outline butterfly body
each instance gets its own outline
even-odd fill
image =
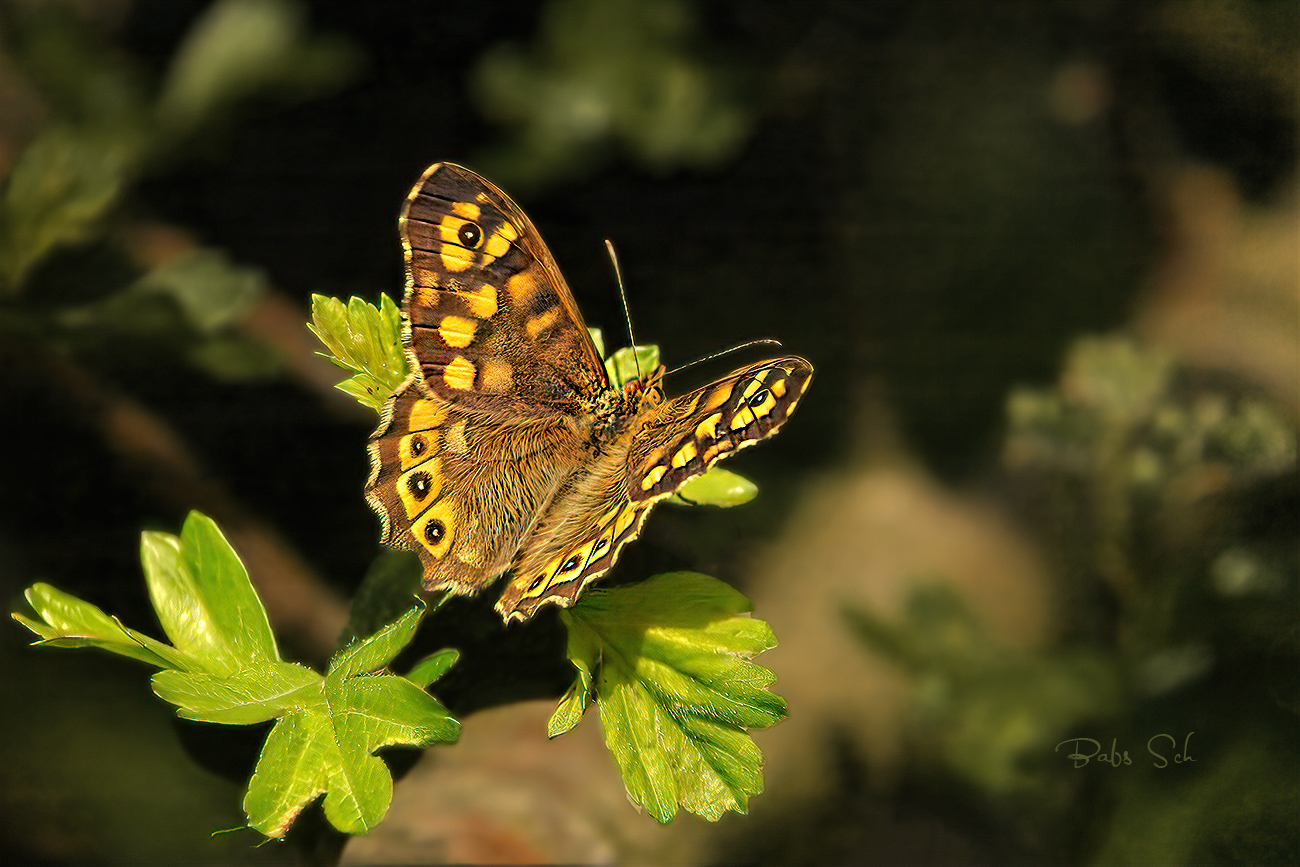
[[[805,360],[789,357],[755,364],[694,392],[668,401],[661,387],[662,367],[619,387],[612,386],[567,285],[532,223],[504,193],[471,171],[445,162],[429,168],[408,198],[399,224],[406,254],[407,288],[403,306],[404,340],[413,373],[390,399],[371,442],[372,469],[366,496],[382,522],[384,544],[417,552],[425,569],[425,589],[475,594],[508,570],[514,573],[496,607],[506,620],[528,618],[544,604],[571,605],[585,587],[611,567],[622,547],[636,537],[652,506],[718,460],[771,434],[789,416],[813,371]]]

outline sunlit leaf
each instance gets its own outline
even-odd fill
[[[448,648],[436,652],[426,657],[414,666],[404,677],[422,689],[426,689],[431,684],[441,678],[458,661],[460,654],[458,650]]]
[[[155,531],[142,534],[142,561],[159,620],[175,646],[169,646],[122,626],[97,608],[44,585],[35,585],[26,592],[39,621],[15,613],[14,618],[40,636],[44,645],[98,647],[160,667],[152,682],[158,696],[177,706],[183,718],[214,723],[248,724],[278,719],[265,744],[244,801],[250,825],[268,836],[281,837],[304,807],[323,793],[326,817],[340,832],[365,834],[384,817],[392,796],[392,777],[374,751],[389,745],[426,746],[459,738],[459,723],[423,688],[454,663],[455,650],[433,655],[415,668],[415,681],[386,672],[385,667],[410,642],[426,606],[410,596],[407,608],[395,621],[338,651],[324,676],[302,665],[281,660],[263,608],[238,557],[210,518],[191,512],[179,537]]]
[[[748,799],[762,791],[762,757],[745,730],[773,725],[786,715],[785,701],[768,689],[776,677],[747,659],[777,643],[766,623],[744,616],[751,608],[744,596],[716,579],[694,573],[680,572],[656,576],[636,585],[590,592],[562,616],[569,631],[569,655],[580,675],[552,718],[547,730],[553,737],[574,726],[591,691],[592,671],[606,742],[621,771],[630,798],[662,823],[672,819],[680,807],[712,821],[729,811],[747,812]]]
[[[660,361],[659,349],[657,345],[646,345],[633,348],[629,347],[620,348],[605,360],[605,368],[612,384],[617,387],[633,380],[644,374],[652,372],[659,367]]]
[[[355,375],[335,386],[377,412],[409,374],[408,363],[403,350],[400,311],[387,295],[381,294],[379,308],[355,296],[345,305],[340,300],[319,295],[313,295],[312,322],[309,327],[329,350],[329,360]]]
[[[686,505],[709,505],[721,507],[730,507],[744,504],[754,499],[757,494],[757,486],[747,478],[718,466],[713,466],[703,474],[688,481],[683,485],[670,497],[666,498],[665,502]]]

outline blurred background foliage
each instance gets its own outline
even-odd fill
[[[214,516],[246,559],[290,655],[319,661],[340,636],[350,598],[377,553],[375,524],[361,497],[371,417],[331,387],[341,378],[305,328],[310,297],[400,292],[397,206],[426,163],[449,158],[482,171],[521,200],[552,246],[588,319],[616,347],[621,311],[600,239],[617,242],[639,341],[660,343],[669,367],[752,337],[775,336],[818,366],[817,380],[794,425],[736,467],[759,482],[760,498],[738,511],[660,510],[618,571],[630,579],[677,567],[712,572],[741,586],[783,643],[768,656],[792,719],[761,736],[769,788],[748,816],[659,827],[629,809],[592,724],[546,744],[547,703],[508,704],[469,716],[461,745],[424,756],[400,785],[387,825],[343,850],[347,861],[763,863],[1294,864],[1297,854],[1298,582],[1296,436],[1300,402],[1296,165],[1300,8],[1288,0],[712,2],[560,0],[463,4],[265,0],[2,0],[0,11],[0,576],[12,609],[23,586],[45,579],[137,624],[150,622],[135,549],[141,528],[175,529],[191,507]],[[29,650],[17,626],[0,643],[9,704],[3,716],[4,860],[34,864],[290,861],[311,847],[252,849],[247,836],[206,837],[236,823],[249,742],[170,721],[139,672],[110,660]],[[561,691],[566,680],[555,619],[503,632],[485,603],[450,604],[428,628],[467,652],[439,695],[460,712]],[[1074,766],[1071,737],[1116,744],[1133,764]],[[1191,734],[1192,762],[1157,767],[1147,740]]]

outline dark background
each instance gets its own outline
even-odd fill
[[[674,567],[710,572],[763,596],[755,558],[797,535],[801,505],[828,496],[836,516],[853,510],[827,491],[886,466],[949,498],[978,492],[1048,564],[1040,651],[1081,641],[1135,671],[1142,653],[1124,638],[1126,601],[1070,540],[1072,514],[1046,508],[1003,464],[1009,391],[1054,386],[1073,340],[1117,330],[1174,353],[1194,373],[1179,385],[1268,401],[1291,437],[1291,464],[1228,487],[1222,505],[1200,524],[1205,550],[1177,568],[1201,574],[1240,539],[1264,539],[1269,553],[1295,544],[1295,218],[1297,5],[1289,2],[627,2],[551,3],[318,2],[301,5],[303,33],[337,40],[332,70],[303,85],[255,92],[139,165],[98,232],[53,251],[4,300],[7,329],[0,333],[0,572],[13,611],[25,586],[44,579],[148,631],[153,623],[137,565],[140,529],[175,529],[194,506],[272,546],[267,565],[293,561],[285,608],[271,610],[293,657],[321,659],[378,547],[376,524],[360,495],[373,416],[334,396],[304,329],[311,296],[401,296],[397,208],[427,163],[450,159],[481,171],[517,198],[549,242],[589,323],[622,346],[623,313],[601,241],[616,243],[638,341],[658,343],[669,368],[753,337],[775,337],[818,369],[810,395],[782,436],[729,465],[759,482],[760,500],[735,512],[660,510],[621,565],[628,578]],[[249,751],[173,725],[137,667],[91,654],[28,649],[16,624],[3,638],[7,687],[4,844],[19,863],[198,861],[292,857],[239,836],[210,845],[208,830],[238,824],[239,775],[211,756]],[[1122,773],[1034,796],[993,791],[954,773],[925,739],[899,734],[911,759],[885,761],[840,727],[824,739],[836,772],[796,798],[768,785],[776,820],[680,832],[691,843],[669,844],[614,832],[617,858],[734,863],[1090,863],[1099,857],[1142,859],[1115,844],[1125,795]],[[70,103],[31,70],[44,17],[87,36],[144,94],[154,93],[209,3],[145,0],[99,4],[6,3],[4,171]],[[1252,750],[1294,759],[1294,688],[1270,695],[1296,668],[1295,618],[1287,616],[1260,635],[1209,623],[1213,602],[1193,594],[1183,622],[1218,659],[1158,712],[1133,687],[1106,719],[1183,726],[1237,687]],[[116,322],[71,326],[67,311],[112,295],[174,253],[210,247],[266,278],[259,306],[233,324],[235,365],[191,353],[200,337]],[[443,698],[462,711],[563,689],[567,672],[552,621],[494,641]],[[1293,863],[1297,846],[1294,790],[1273,790],[1250,819],[1168,851],[1168,863]],[[539,133],[538,118],[581,117],[575,86],[608,116],[591,134]],[[1254,797],[1252,780],[1203,777],[1168,802]],[[814,562],[788,580],[804,598],[858,599]],[[1268,606],[1295,602],[1295,551],[1277,560],[1280,585]],[[668,384],[677,394],[750,359],[696,368]],[[480,612],[457,612],[441,634],[483,638]],[[574,850],[536,841],[529,858],[581,860]],[[913,515],[917,547],[947,530]],[[1155,555],[1138,570],[1159,575],[1177,557]],[[451,845],[428,859],[489,858]],[[652,822],[616,802],[617,822]],[[672,144],[652,144],[675,123],[686,130]],[[1026,824],[1018,798],[1046,811]],[[857,690],[851,665],[836,689]]]

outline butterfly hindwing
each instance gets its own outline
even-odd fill
[[[552,499],[563,480],[579,466],[584,455],[574,422],[566,416],[502,418],[458,407],[433,394],[426,394],[414,377],[391,399],[386,416],[371,440],[372,474],[366,488],[367,499],[383,523],[382,542],[392,547],[415,551],[423,562],[425,590],[449,590],[462,596],[478,592],[509,566],[546,503]]]
[[[608,387],[605,371],[568,287],[533,224],[505,194],[471,171],[443,162],[430,167],[408,196],[399,223],[406,256],[407,286],[405,305],[408,350],[430,390],[453,403],[479,409],[506,408],[517,414],[576,413],[581,405]]]

